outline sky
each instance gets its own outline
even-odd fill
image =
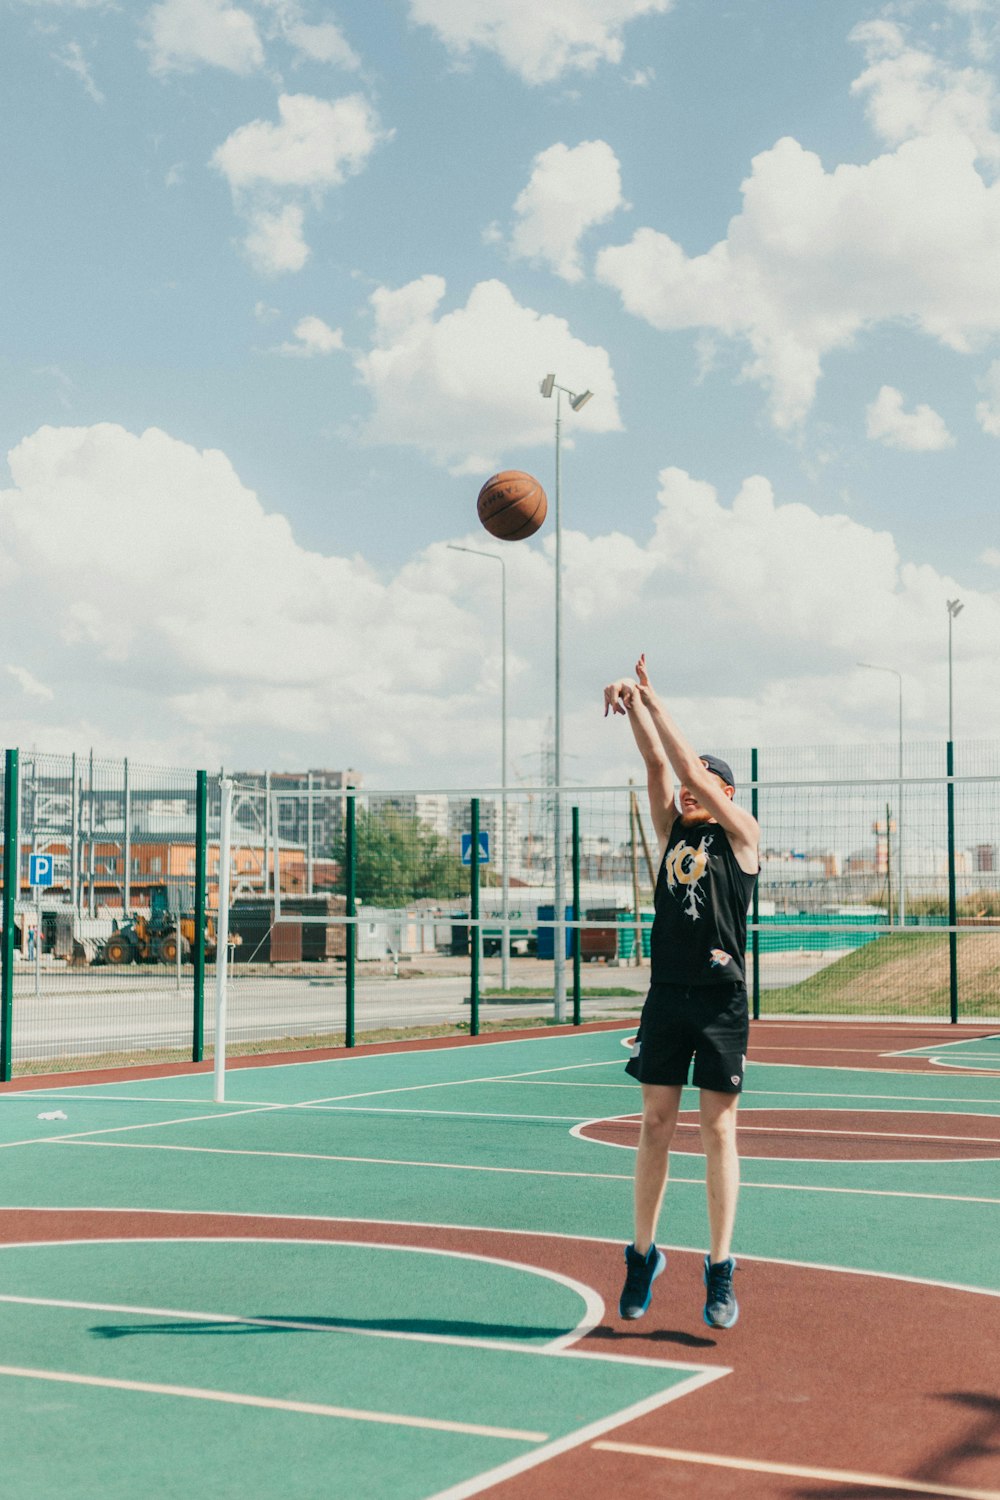
[[[0,383],[0,702],[6,743],[176,765],[357,768],[371,787],[490,787],[500,784],[501,569],[452,545],[500,555],[507,587],[510,780],[541,780],[554,705],[555,402],[538,391],[544,375],[594,399],[562,414],[563,741],[567,781],[619,782],[638,769],[625,722],[601,718],[602,689],[646,652],[653,684],[700,746],[883,744],[896,738],[899,673],[908,741],[947,737],[948,598],[964,601],[954,625],[955,739],[994,737],[1000,677],[1000,0],[549,0],[60,0],[1,0]],[[549,521],[530,541],[498,544],[477,523],[476,494],[489,474],[512,467],[534,473],[549,493]]]

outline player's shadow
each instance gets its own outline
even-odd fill
[[[682,1330],[665,1329],[641,1330],[621,1329],[603,1325],[590,1332],[589,1340],[600,1340],[611,1343],[634,1341],[639,1340],[656,1343],[661,1342],[675,1344],[685,1347],[700,1349],[716,1347],[717,1340],[708,1337],[698,1336]]]
[[[554,1327],[428,1318],[384,1318],[360,1319],[283,1313],[279,1314],[255,1314],[260,1322],[185,1319],[173,1322],[153,1322],[94,1325],[89,1331],[93,1336],[107,1340],[138,1336],[240,1336],[319,1332],[330,1330],[405,1334],[500,1341],[553,1341],[573,1331],[565,1326]]]
[[[976,1460],[995,1462],[1000,1453],[1000,1398],[990,1393],[953,1391],[941,1393],[940,1398],[964,1408],[970,1415],[966,1429],[905,1476],[895,1476],[905,1480],[897,1492],[901,1497],[907,1495],[905,1477],[915,1481],[924,1491],[935,1485],[961,1486],[964,1477],[960,1472],[960,1466]],[[869,1486],[837,1483],[834,1487],[812,1486],[795,1490],[796,1500],[871,1500],[871,1490]],[[979,1493],[963,1488],[952,1493]]]

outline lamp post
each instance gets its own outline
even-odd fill
[[[501,568],[501,631],[502,653],[501,688],[501,861],[502,885],[501,986],[507,992],[510,987],[509,879],[507,797],[508,775],[507,720],[507,597],[505,560],[498,553],[451,544],[446,544],[452,549],[497,561]],[[478,933],[473,940],[478,941]]]
[[[952,629],[954,620],[965,606],[958,598],[945,601],[948,614],[948,740],[951,744],[954,738],[953,731],[953,668],[952,645]]]
[[[553,811],[554,855],[554,1017],[557,1022],[564,1020],[566,993],[565,958],[565,885],[561,798],[562,780],[562,709],[561,676],[562,595],[561,584],[561,396],[566,393],[571,411],[578,412],[594,394],[588,390],[578,394],[556,383],[555,374],[547,374],[540,384],[541,396],[549,399],[556,390],[555,453],[555,680],[554,703],[554,762],[553,773],[555,788]]]
[[[897,908],[899,925],[904,926],[906,915],[905,888],[903,854],[903,823],[902,810],[903,788],[903,704],[902,675],[898,670],[880,665],[860,662],[856,665],[866,669],[889,673],[897,678],[898,690],[898,780],[897,803],[897,858],[898,880]]]

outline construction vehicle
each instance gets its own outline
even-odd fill
[[[151,909],[149,915],[135,911],[121,922],[115,921],[111,935],[99,945],[94,961],[98,964],[121,965],[133,963],[154,963],[175,964],[178,959],[178,928],[181,948],[180,961],[190,960],[195,938],[195,915],[189,912],[178,915],[168,910],[165,887],[151,890]],[[216,945],[216,925],[214,915],[206,917],[206,960],[214,960]]]

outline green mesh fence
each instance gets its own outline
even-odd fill
[[[227,1037],[229,1053],[342,1045],[351,1031],[357,1042],[562,1020],[636,1016],[646,990],[657,854],[643,785],[565,788],[562,795],[562,919],[556,889],[555,790],[546,786],[436,792],[353,789],[354,772],[233,773]],[[760,1014],[980,1019],[1000,1017],[1000,744],[957,745],[950,823],[945,745],[919,744],[897,745],[761,748],[756,757],[762,864],[756,918],[748,923]],[[198,826],[195,770],[22,750],[19,757],[18,885],[13,906],[8,1012],[12,1071],[24,1072],[190,1059],[202,1013],[204,1056],[212,1055],[217,962],[220,776],[207,775],[205,972],[200,993],[194,956]],[[470,851],[473,797],[479,799],[479,922],[472,919]],[[722,748],[739,781],[738,799],[752,806],[751,751]],[[347,807],[355,799],[354,917],[347,916]],[[31,855],[48,856],[51,885],[31,885]]]

